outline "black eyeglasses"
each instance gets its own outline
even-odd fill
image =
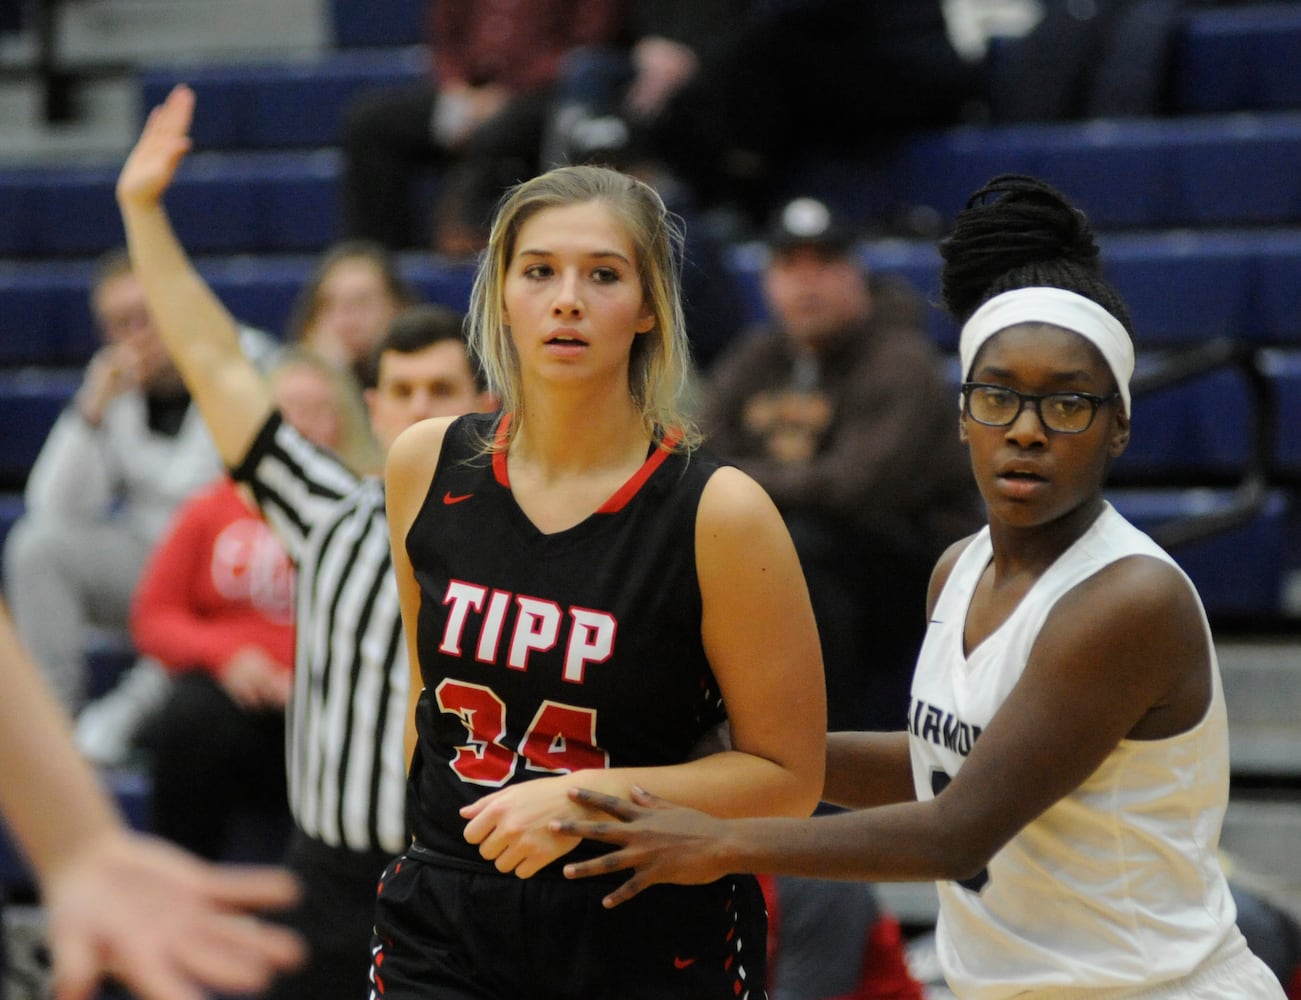
[[[1077,434],[1088,430],[1095,418],[1099,408],[1117,398],[1120,393],[1114,393],[1104,396],[1079,392],[1066,392],[1037,395],[1027,394],[999,385],[969,382],[961,386],[966,414],[977,422],[988,426],[1005,427],[1014,423],[1028,403],[1033,405],[1045,428],[1056,433]]]

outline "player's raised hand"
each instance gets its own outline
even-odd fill
[[[189,131],[195,104],[195,95],[187,85],[177,84],[164,101],[150,112],[140,136],[120,172],[116,188],[117,201],[124,208],[133,205],[143,206],[158,201],[169,186],[181,161],[191,147]]]
[[[558,820],[552,823],[553,831],[616,845],[619,849],[589,860],[567,864],[563,870],[567,878],[583,878],[632,868],[635,874],[602,901],[610,908],[630,899],[644,889],[657,883],[703,884],[715,881],[732,870],[725,861],[728,823],[693,809],[672,804],[636,787],[631,801],[580,788],[571,790],[569,798],[589,810],[607,813],[613,820]]]

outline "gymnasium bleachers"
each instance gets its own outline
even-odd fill
[[[1148,368],[1197,344],[1222,339],[1255,347],[1273,413],[1263,411],[1242,370],[1221,366],[1153,392],[1136,405],[1141,431],[1117,468],[1118,483],[1149,489],[1168,481],[1171,517],[1187,508],[1174,488],[1231,487],[1255,456],[1281,490],[1283,509],[1262,518],[1277,529],[1261,533],[1260,544],[1286,556],[1251,611],[1268,625],[1286,621],[1282,577],[1298,568],[1294,507],[1299,467],[1296,426],[1301,319],[1301,110],[1301,8],[1285,3],[1238,4],[1221,8],[1192,5],[1176,30],[1171,115],[1141,118],[957,127],[922,135],[864,157],[809,163],[796,180],[866,220],[921,206],[946,219],[987,176],[1009,170],[1041,174],[1071,193],[1098,226],[1110,274],[1131,305]],[[141,65],[136,77],[142,109],[155,104],[178,79],[191,81],[201,96],[194,128],[196,147],[168,198],[176,227],[218,292],[241,319],[274,332],[283,330],[295,292],[311,267],[313,255],[339,235],[337,138],[340,113],[346,99],[365,87],[401,83],[427,71],[418,1],[387,4],[384,15],[338,0],[328,5],[336,44],[305,57]],[[0,445],[0,490],[16,491],[49,423],[74,384],[69,375],[93,350],[85,290],[89,257],[123,239],[111,192],[119,161],[0,169],[0,255],[0,411],[9,429]],[[934,297],[940,261],[931,241],[879,239],[862,248],[870,267],[902,273]],[[470,284],[469,269],[412,253],[402,259],[408,276],[434,301],[463,305]],[[744,291],[746,315],[760,316],[757,248],[738,244],[725,257]],[[1242,607],[1241,592],[1213,573],[1200,580],[1212,607]],[[931,322],[936,341],[952,352],[956,329],[936,309]],[[1254,456],[1253,438],[1261,421],[1273,432],[1269,454]]]
[[[1301,53],[1301,16],[1294,5],[1275,3],[1193,10],[1179,27],[1174,91],[1177,114],[1159,118],[955,128],[924,135],[863,160],[811,163],[800,179],[859,215],[925,205],[946,218],[977,183],[999,171],[1018,170],[1047,176],[1077,199],[1100,229],[1111,274],[1131,305],[1145,351],[1172,351],[1217,337],[1245,341],[1273,350],[1268,370],[1279,396],[1276,471],[1292,477],[1298,448],[1285,417],[1295,408],[1296,380],[1289,352],[1301,344],[1301,171],[1301,101],[1292,67]],[[243,320],[278,332],[314,253],[339,234],[337,128],[343,102],[363,87],[411,80],[426,70],[418,4],[407,0],[378,17],[342,1],[331,6],[336,45],[308,58],[142,67],[137,78],[143,108],[155,104],[177,79],[188,79],[201,94],[193,155],[168,200],[177,228],[224,299]],[[111,191],[118,163],[0,170],[0,209],[10,223],[0,229],[0,365],[38,369],[4,373],[2,409],[17,421],[0,458],[4,489],[17,489],[39,431],[69,389],[62,372],[42,382],[41,369],[79,366],[92,348],[84,290],[87,257],[122,240]],[[1252,410],[1233,372],[1212,372],[1139,403],[1152,416],[1117,470],[1151,480],[1168,471],[1185,484],[1202,475],[1222,485],[1245,456]],[[930,242],[878,241],[863,248],[871,266],[901,272],[933,294],[939,261]],[[414,256],[403,262],[415,282],[436,300],[460,304],[469,284],[465,269]],[[754,251],[740,246],[727,258],[748,292],[745,309],[760,314]],[[932,323],[937,341],[951,351],[957,331],[936,311]]]
[[[1288,640],[1301,624],[1301,598],[1287,598],[1288,582],[1301,579],[1301,169],[1301,4],[1241,2],[1221,8],[1193,4],[1175,28],[1171,113],[1160,117],[953,128],[919,136],[863,157],[809,162],[790,180],[790,191],[813,191],[868,221],[923,209],[947,221],[968,193],[993,174],[1012,170],[1042,175],[1075,197],[1099,229],[1108,271],[1132,307],[1141,351],[1133,445],[1116,467],[1112,500],[1154,534],[1173,524],[1181,541],[1170,548],[1197,584],[1219,629],[1250,642]],[[293,58],[143,64],[135,74],[141,107],[152,106],[180,79],[199,92],[193,154],[168,199],[179,233],[224,302],[245,322],[279,333],[317,252],[339,236],[337,127],[344,100],[364,87],[412,80],[426,71],[419,0],[367,4],[328,0],[334,46]],[[86,300],[90,258],[123,239],[111,192],[119,161],[0,167],[0,540],[22,509],[20,490],[37,450],[95,345]],[[1274,720],[1255,731],[1246,707],[1235,744],[1235,772],[1267,771],[1301,781],[1301,733]],[[932,241],[881,237],[861,248],[869,267],[904,274],[933,299],[940,262]],[[420,254],[404,254],[402,270],[430,300],[464,306],[471,269]],[[738,243],[724,257],[745,295],[738,308],[758,319],[760,248]],[[1301,693],[1278,684],[1270,710],[1301,718]],[[937,343],[952,353],[957,330],[935,310],[930,326]],[[924,920],[931,902],[904,891],[891,902]],[[1204,370],[1172,371],[1207,345],[1218,345]],[[1291,890],[1301,913],[1301,876]]]

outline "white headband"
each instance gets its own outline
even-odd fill
[[[1131,414],[1130,383],[1135,363],[1133,342],[1123,325],[1107,310],[1092,300],[1070,291],[1052,287],[1026,287],[999,294],[983,304],[964,324],[958,341],[963,380],[969,379],[975,357],[980,347],[993,335],[1012,326],[1024,323],[1047,323],[1078,333],[1097,347],[1114,375],[1126,414]]]

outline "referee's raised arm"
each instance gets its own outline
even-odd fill
[[[163,205],[163,197],[191,144],[188,133],[195,102],[193,91],[180,84],[150,114],[141,135],[121,171],[116,189],[134,272],[143,287],[150,312],[164,342],[204,419],[222,460],[230,467],[239,464],[273,407],[269,391],[259,371],[242,351],[235,321],[199,275],[176,236]]]

